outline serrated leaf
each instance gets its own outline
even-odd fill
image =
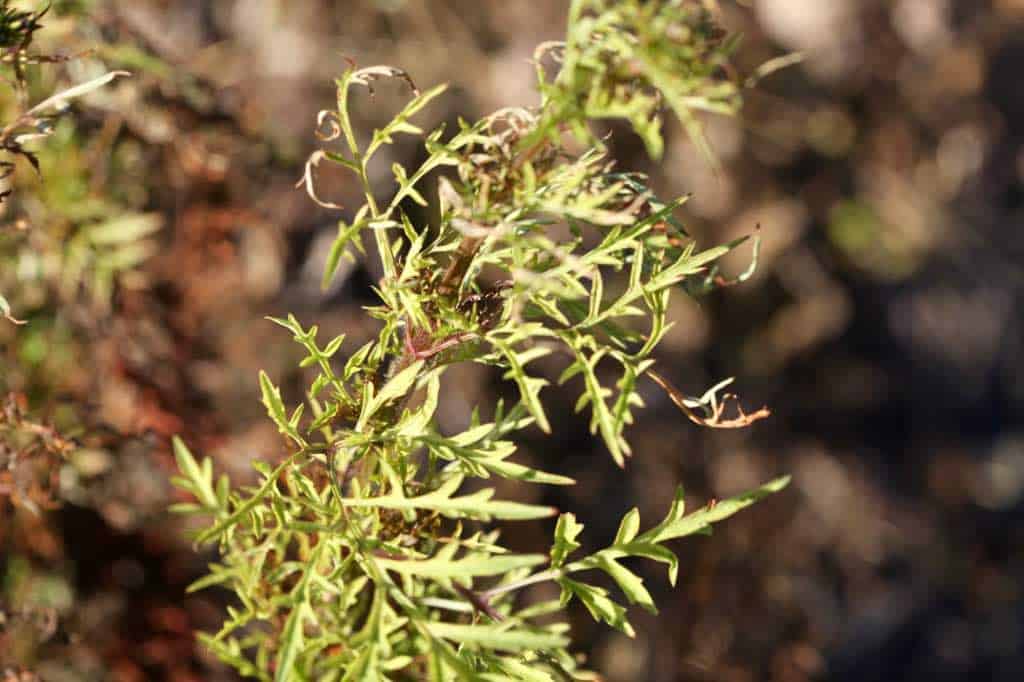
[[[557,581],[563,589],[563,603],[565,603],[573,596],[577,597],[585,606],[595,620],[606,623],[630,637],[635,637],[635,632],[626,616],[626,609],[608,597],[607,591],[601,588],[565,578]]]
[[[560,485],[570,485],[574,483],[573,479],[535,469],[505,460],[515,452],[515,446],[507,441],[491,441],[482,444],[478,442],[495,431],[495,424],[484,424],[472,428],[461,434],[447,438],[431,435],[426,435],[416,438],[417,442],[426,445],[431,452],[442,459],[455,461],[465,465],[462,470],[469,474],[485,478],[491,473],[510,479],[539,484]]]
[[[379,392],[375,394],[368,400],[364,402],[363,409],[355,428],[356,432],[363,431],[369,419],[388,403],[404,396],[410,391],[425,363],[425,360],[417,360],[399,372],[386,383]]]
[[[191,484],[190,489],[196,496],[203,507],[209,509],[215,509],[219,507],[218,498],[213,488],[212,479],[212,470],[209,463],[209,459],[205,460],[203,468],[199,465],[185,444],[178,436],[173,436],[172,441],[172,446],[178,467],[185,478]]]
[[[280,433],[287,436],[301,446],[306,444],[290,421],[285,406],[281,398],[280,391],[272,382],[269,377],[264,371],[260,370],[259,379],[262,395],[262,401],[267,410],[268,414],[277,425]]]
[[[522,402],[536,421],[538,426],[546,433],[550,433],[551,428],[538,393],[549,383],[545,379],[529,376],[526,372],[525,365],[531,361],[550,353],[549,348],[537,347],[518,352],[505,342],[494,339],[491,341],[508,362],[509,368],[502,378],[514,380],[519,389]]]
[[[788,475],[769,482],[756,489],[723,501],[705,507],[684,517],[669,521],[639,536],[640,540],[659,543],[672,539],[707,531],[711,524],[725,519],[750,506],[759,500],[786,487],[791,479]]]
[[[679,564],[677,556],[672,551],[661,545],[648,542],[635,542],[616,546],[615,549],[622,551],[625,555],[645,558],[667,564],[670,584],[674,587],[677,580]]]
[[[687,277],[699,273],[705,265],[718,259],[746,241],[749,237],[742,237],[725,245],[714,247],[693,255],[685,253],[676,261],[659,273],[644,286],[644,292],[648,295],[654,294],[663,289],[674,285],[682,281]]]
[[[640,605],[652,613],[658,613],[650,594],[643,585],[642,579],[627,569],[615,560],[604,555],[598,554],[598,566],[615,580],[615,581],[631,603]]]
[[[551,564],[553,568],[560,568],[564,563],[566,558],[582,546],[575,540],[583,530],[583,525],[577,522],[576,517],[571,513],[564,513],[559,516],[554,533],[554,543],[551,550]]]

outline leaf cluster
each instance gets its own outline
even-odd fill
[[[236,488],[176,440],[181,487],[196,499],[176,509],[211,519],[195,541],[217,545],[221,557],[191,589],[223,585],[239,599],[219,631],[201,637],[210,650],[244,674],[261,679],[385,680],[561,680],[585,676],[570,648],[568,625],[554,618],[578,598],[595,618],[632,635],[625,605],[586,577],[596,571],[608,575],[629,602],[654,611],[654,599],[625,561],[639,557],[665,563],[674,584],[679,564],[667,542],[698,533],[786,484],[783,478],[742,496],[685,514],[681,490],[665,519],[642,533],[638,510],[628,512],[611,547],[575,559],[583,526],[569,513],[558,517],[549,554],[519,554],[502,547],[496,523],[556,517],[556,509],[496,498],[493,478],[547,485],[573,485],[573,479],[517,462],[514,435],[529,427],[552,430],[543,399],[551,381],[578,389],[577,411],[589,411],[590,427],[621,466],[632,453],[625,431],[643,404],[637,385],[654,365],[653,352],[669,328],[669,296],[706,277],[710,265],[741,242],[700,250],[673,215],[684,200],[661,201],[640,175],[616,169],[592,123],[604,119],[626,119],[655,156],[662,150],[663,102],[699,141],[698,112],[732,113],[738,105],[738,88],[719,74],[729,48],[701,2],[575,0],[565,42],[542,46],[537,53],[539,105],[504,109],[477,121],[427,133],[411,120],[445,89],[418,90],[405,72],[392,67],[349,68],[337,82],[337,107],[319,114],[317,131],[325,146],[310,157],[301,183],[316,203],[337,210],[315,186],[318,165],[331,162],[349,171],[365,197],[340,223],[324,276],[327,285],[343,257],[378,257],[384,275],[375,288],[380,302],[366,311],[381,322],[379,336],[338,360],[344,336],[324,342],[292,316],[276,320],[307,352],[301,364],[316,372],[301,405],[287,405],[269,375],[260,374],[263,403],[290,451],[275,467],[257,462],[258,484]],[[518,401],[484,418],[477,409],[463,432],[442,433],[435,418],[445,370],[457,361],[490,364],[518,388]],[[352,92],[397,77],[413,91],[409,103],[366,141],[359,141],[348,111]],[[370,185],[371,165],[398,135],[423,136],[428,158],[418,167],[393,166],[394,192],[381,200]],[[551,581],[562,589],[558,599],[529,604],[518,598],[525,587]],[[680,398],[683,408],[721,417],[714,390],[700,399]],[[406,210],[410,204],[437,207],[436,225],[415,225]],[[545,59],[559,66],[549,77]]]

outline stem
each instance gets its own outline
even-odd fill
[[[497,596],[527,587],[534,584],[551,580],[558,580],[572,573],[599,568],[592,563],[593,557],[590,557],[567,564],[557,569],[552,568],[513,582],[495,587],[480,594],[485,600],[489,600]],[[618,556],[626,556],[621,551]]]
[[[563,577],[567,573],[562,569],[549,569],[514,582],[498,586],[482,593],[482,597],[488,600],[503,594],[521,589],[530,585],[551,580],[556,580]]]
[[[373,219],[378,219],[382,216],[379,207],[373,194],[366,167],[366,161],[361,153],[357,153],[356,160],[359,166],[359,179]],[[381,255],[381,260],[386,278],[394,278],[395,274],[393,259],[387,239],[386,231],[381,229],[373,229],[373,233],[378,250]]]

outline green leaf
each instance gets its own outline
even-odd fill
[[[259,379],[262,395],[262,401],[267,410],[268,414],[277,425],[280,433],[287,436],[301,447],[305,445],[305,441],[299,434],[296,428],[288,417],[285,406],[281,398],[280,391],[271,381],[267,374],[262,369],[259,373]]]
[[[193,593],[209,587],[222,584],[238,577],[238,571],[226,568],[217,564],[210,564],[211,573],[203,577],[196,580],[187,586],[186,593]]]
[[[368,421],[382,408],[390,402],[403,397],[410,391],[424,366],[426,360],[417,360],[399,372],[386,383],[379,393],[372,395],[363,405],[363,409],[356,424],[355,431],[360,432],[365,428]]]
[[[635,538],[638,532],[640,520],[639,515],[639,510],[634,507],[622,519],[613,544],[618,545],[630,542]]]
[[[642,579],[608,556],[598,553],[597,562],[600,568],[613,578],[631,603],[640,605],[652,613],[658,613],[652,598],[643,585]]]
[[[630,448],[622,433],[623,421],[617,421],[604,399],[612,394],[611,390],[601,385],[596,372],[596,367],[605,353],[602,349],[586,357],[583,350],[584,339],[577,338],[568,341],[577,358],[577,364],[584,378],[585,384],[585,391],[577,405],[577,410],[582,409],[588,401],[592,409],[590,428],[592,433],[599,432],[615,461],[620,467],[624,467],[626,457],[630,455]]]
[[[281,463],[273,470],[267,473],[263,484],[250,497],[240,504],[229,514],[217,522],[214,526],[198,534],[196,538],[196,543],[201,544],[219,536],[260,504],[276,484],[279,477],[284,470],[291,465],[298,453],[295,453]]]
[[[365,250],[359,236],[362,230],[368,226],[369,219],[365,205],[356,216],[351,225],[347,224],[343,221],[339,221],[338,232],[327,257],[321,282],[321,290],[327,290],[336,273],[342,257],[346,253],[346,249],[351,243],[360,253]]]
[[[305,621],[312,619],[313,615],[310,605],[302,601],[297,607],[293,609],[287,620],[281,636],[282,643],[277,656],[277,668],[275,676],[275,682],[285,682],[296,679],[296,665],[298,657],[302,652],[305,644],[303,629]]]
[[[769,482],[752,491],[707,506],[682,518],[669,518],[658,526],[640,535],[638,540],[659,543],[672,539],[709,531],[711,524],[725,519],[750,506],[759,500],[786,487],[791,479],[788,475]]]
[[[363,647],[361,652],[353,665],[347,671],[341,682],[369,682],[381,679],[378,667],[378,652],[377,647],[371,644]]]
[[[495,489],[483,489],[468,495],[451,497],[464,481],[464,476],[454,476],[436,490],[421,496],[409,498],[393,495],[355,499],[347,498],[342,500],[343,505],[349,507],[376,507],[403,510],[425,509],[435,511],[452,518],[466,517],[484,520],[495,518],[509,520],[525,520],[549,517],[558,512],[555,508],[511,502],[491,500]]]
[[[542,347],[535,347],[519,352],[515,351],[510,344],[492,337],[491,341],[508,362],[509,368],[502,378],[514,380],[519,389],[522,401],[536,421],[538,426],[546,433],[550,433],[551,429],[540,398],[540,391],[549,383],[544,379],[528,376],[525,369],[525,365],[532,361],[550,353],[550,349]]]
[[[644,286],[644,292],[648,295],[652,295],[665,288],[670,287],[701,271],[705,265],[718,259],[746,241],[749,237],[742,237],[725,245],[711,248],[694,255],[684,252],[677,260],[660,272]]]
[[[502,674],[485,674],[483,678],[491,682],[504,682],[508,681],[525,682],[556,682],[556,678],[544,670],[536,667],[537,662],[531,660],[529,664],[517,660],[502,658],[494,661],[493,665],[499,668]],[[567,677],[558,679],[570,679]]]
[[[480,624],[468,625],[434,622],[424,623],[424,626],[432,635],[460,643],[474,645],[482,648],[513,652],[536,650],[549,650],[564,647],[569,643],[568,637],[550,632],[508,628],[500,625],[484,625]]]
[[[479,576],[490,576],[501,575],[514,570],[535,566],[544,563],[548,557],[538,554],[529,555],[473,555],[457,560],[438,558],[419,560],[375,559],[376,563],[382,567],[402,574],[435,578],[471,578]]]
[[[640,557],[668,564],[668,575],[670,583],[674,588],[677,580],[679,564],[677,556],[670,550],[663,546],[649,542],[634,542],[621,545],[617,545],[613,548],[620,551],[625,555]]]
[[[585,584],[566,578],[557,580],[563,590],[562,603],[567,603],[572,596],[577,597],[586,607],[594,619],[607,624],[622,632],[631,638],[635,636],[635,631],[626,617],[626,609],[609,598],[607,591],[602,588]]]
[[[203,468],[199,465],[185,444],[178,436],[173,436],[172,445],[175,457],[179,470],[189,484],[188,490],[196,496],[203,507],[207,509],[216,509],[220,507],[218,496],[213,488],[212,471],[209,458],[205,460]]]
[[[571,485],[576,482],[570,478],[538,470],[505,460],[516,451],[512,442],[488,439],[481,443],[477,443],[495,431],[495,424],[484,424],[464,433],[448,438],[431,435],[418,436],[415,440],[424,445],[435,455],[449,461],[453,460],[463,464],[465,473],[485,478],[491,473],[510,479],[539,484],[562,485]]]
[[[575,516],[569,512],[559,515],[554,534],[554,543],[551,549],[551,564],[553,568],[560,568],[564,563],[566,558],[582,546],[575,540],[583,530],[583,525],[578,523]]]

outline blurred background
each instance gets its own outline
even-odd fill
[[[740,432],[701,430],[685,420],[653,383],[646,389],[647,408],[629,434],[636,454],[623,474],[572,411],[572,396],[549,389],[554,436],[524,441],[520,457],[581,481],[572,490],[533,492],[586,522],[586,544],[603,547],[630,506],[650,521],[661,517],[680,482],[695,505],[739,492],[782,472],[793,473],[793,485],[703,537],[682,543],[679,587],[671,591],[657,566],[641,566],[661,615],[630,611],[638,636],[632,641],[573,611],[576,642],[610,681],[1018,681],[1024,672],[1024,0],[720,0],[722,23],[746,36],[735,62],[740,75],[787,51],[805,51],[804,64],[773,74],[747,93],[742,119],[708,118],[708,135],[725,169],[717,175],[674,125],[663,164],[653,166],[629,131],[616,129],[611,145],[624,167],[648,171],[663,195],[694,194],[681,217],[695,239],[706,246],[758,230],[764,243],[755,277],[698,301],[676,297],[673,329],[659,353],[659,371],[693,394],[730,375],[748,407],[770,406],[774,416]],[[40,148],[43,182],[23,167],[0,211],[0,288],[26,326],[0,323],[0,395],[23,394],[4,405],[5,420],[37,419],[80,443],[69,455],[47,436],[36,468],[0,477],[0,672],[31,671],[44,680],[232,680],[194,643],[192,631],[218,627],[224,594],[183,592],[215,557],[196,555],[165,508],[175,500],[168,440],[175,432],[241,482],[251,476],[250,460],[280,457],[280,440],[258,401],[257,370],[263,368],[295,398],[301,386],[296,345],[262,316],[290,311],[356,349],[375,332],[359,307],[372,302],[373,264],[346,265],[326,294],[318,280],[338,220],[292,187],[313,148],[315,113],[334,104],[333,80],[352,60],[405,67],[420,86],[449,81],[451,90],[420,119],[428,127],[535,100],[529,59],[536,43],[562,36],[566,0],[422,0],[55,0],[34,45],[41,52],[84,55],[67,63],[28,68],[31,100],[116,67],[135,74],[89,96]],[[471,406],[510,393],[486,367],[461,367],[449,372],[441,428],[465,426]],[[360,99],[355,114],[364,131],[387,120],[404,93],[384,87],[376,100]],[[395,146],[377,181],[388,192],[390,162],[414,163],[424,152],[411,137]],[[551,528],[524,524],[507,529],[514,547],[538,549]],[[324,197],[350,206],[357,190],[341,174],[320,181]],[[0,111],[7,122],[19,106],[14,87],[0,87]],[[733,254],[723,268],[733,276],[747,267],[750,251]]]

